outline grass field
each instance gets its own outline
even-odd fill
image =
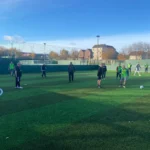
[[[14,78],[7,75],[0,76],[0,88],[4,89],[4,94],[0,98],[0,150],[78,150],[150,150],[150,74],[144,74],[140,77],[136,76],[136,77],[133,76],[128,80],[126,89],[118,88],[119,81],[115,80],[115,73],[112,72],[108,73],[107,79],[102,81],[103,89],[97,89],[96,84],[96,72],[76,72],[75,83],[68,83],[67,73],[49,73],[47,79],[42,79],[40,74],[24,74],[21,82],[24,89],[20,90],[14,88]],[[145,89],[141,90],[139,85],[144,85]]]

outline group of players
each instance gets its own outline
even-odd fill
[[[122,87],[125,88],[126,82],[129,77],[129,75],[131,75],[132,64],[130,62],[127,67],[126,69],[125,65],[121,66],[121,64],[118,65],[116,69],[116,79],[119,79],[120,81],[120,86],[118,87]],[[22,76],[22,72],[20,68],[20,63],[17,63],[16,67],[12,61],[9,65],[9,68],[8,68],[12,77],[13,76],[15,75],[16,81],[15,85],[16,84],[15,88],[23,89],[21,88],[24,88],[20,86],[21,76]],[[103,63],[99,66],[97,74],[98,79],[97,80],[97,84],[98,88],[101,88],[101,80],[106,78],[107,66],[106,67],[105,63]],[[68,67],[68,75],[69,83],[74,81],[74,76],[75,68],[71,61]],[[44,63],[41,67],[42,74],[43,75],[41,76],[46,78],[46,66]],[[136,75],[136,73],[138,73],[140,77],[141,76],[140,71],[141,67],[139,63],[138,63],[135,70],[134,75]],[[148,64],[146,64],[145,67],[145,72],[148,72]]]
[[[69,82],[73,82],[74,80],[74,76],[75,68],[73,64],[72,63],[71,61],[68,67],[68,74]],[[44,63],[41,67],[42,74],[42,78],[45,77],[46,79],[46,69],[47,69],[45,64]]]
[[[120,84],[119,87],[121,87],[126,88],[126,84],[127,80],[129,77],[130,74],[131,76],[132,70],[131,72],[132,68],[132,64],[130,62],[126,68],[125,65],[122,65],[121,67],[121,63],[117,66],[116,71],[116,79],[119,79],[120,80]],[[106,75],[107,68],[105,64],[101,64],[99,67],[97,75],[98,77],[97,84],[98,88],[101,88],[101,80],[104,79],[105,79]],[[136,66],[134,73],[134,77],[136,74],[137,72],[139,76],[141,76],[140,72],[141,68],[140,64],[138,63]],[[148,64],[145,64],[145,72],[148,73],[148,66],[149,68]]]
[[[22,73],[20,66],[22,64],[18,63],[17,63],[16,67],[13,62],[10,62],[8,69],[10,73],[11,76],[15,76],[16,81],[15,86],[15,88],[20,89],[24,88],[20,86],[20,84]],[[68,67],[69,82],[73,82],[74,80],[74,76],[75,68],[73,64],[72,65],[72,61]],[[43,78],[45,77],[46,79],[46,66],[44,63],[41,67],[42,77]]]

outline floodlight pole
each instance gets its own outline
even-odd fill
[[[148,55],[149,51],[147,47],[146,52],[147,50],[147,58],[148,60]]]
[[[100,36],[99,35],[95,36],[97,37],[97,64],[98,62],[98,50],[99,40]]]
[[[45,53],[46,47],[46,43],[44,43],[44,64],[45,62]]]
[[[11,49],[12,59],[13,57],[13,41],[11,41]]]

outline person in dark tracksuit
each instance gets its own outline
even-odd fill
[[[46,78],[46,65],[44,63],[41,67],[42,74],[43,75],[41,76]]]
[[[71,61],[70,64],[68,67],[68,72],[69,78],[69,82],[73,82],[74,80],[74,76],[75,68],[73,64],[72,63]]]
[[[97,76],[98,77],[97,82],[98,88],[101,88],[101,81],[103,73],[103,69],[102,66],[104,65],[101,64],[98,69]]]
[[[103,70],[102,79],[106,80],[104,79],[106,78],[107,66],[105,64],[105,62],[102,66],[102,72]]]
[[[22,74],[20,68],[20,64],[19,62],[15,68],[15,72],[16,84],[16,88],[22,89],[23,87],[20,86],[20,82]]]
[[[122,67],[120,63],[118,67],[117,65],[116,72],[116,79],[118,79],[118,77],[121,81],[121,75]]]

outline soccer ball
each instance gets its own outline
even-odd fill
[[[145,87],[142,85],[141,84],[140,89],[143,89]]]
[[[3,90],[1,88],[0,91],[0,97],[3,93]]]

